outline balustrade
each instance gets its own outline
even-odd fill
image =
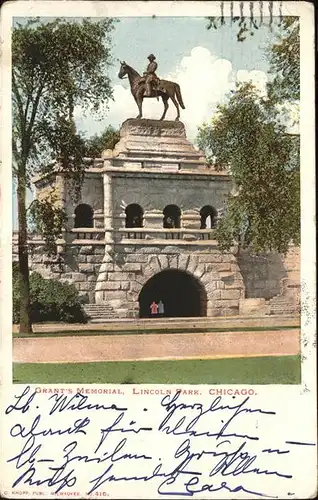
[[[123,228],[115,229],[93,228],[76,228],[71,230],[73,244],[79,241],[101,242],[110,239],[105,235],[109,234],[112,236],[112,240],[116,243],[120,243],[124,240],[142,240],[146,244],[152,240],[173,240],[176,244],[178,241],[189,242],[204,240],[214,240],[215,229],[211,228],[207,229],[176,228],[172,229],[168,228],[151,228],[137,227],[135,228]]]
[[[117,230],[117,234],[122,236],[116,238],[116,242],[124,240],[142,240],[145,242],[153,240],[168,240],[170,239],[177,241],[189,242],[201,240],[214,240],[215,229],[210,228],[206,229],[177,228],[172,229],[168,228],[121,228]]]
[[[78,228],[75,228],[70,231],[71,235],[72,243],[75,243],[77,239],[78,240],[103,241],[105,240],[105,229],[103,228],[82,228],[76,227]]]
[[[168,244],[168,240],[173,240],[173,244],[182,245],[211,241],[215,241],[215,229],[199,229],[179,228],[175,229],[165,228],[147,228],[142,227],[138,228],[122,228],[116,229],[94,228],[76,228],[63,232],[62,238],[56,240],[60,252],[65,251],[65,245],[101,245],[106,244],[111,239],[116,244],[137,244],[150,245],[154,242],[164,244]],[[34,246],[44,245],[44,239],[37,235],[30,235],[28,239],[28,244]],[[13,244],[17,243],[17,235],[14,235]]]

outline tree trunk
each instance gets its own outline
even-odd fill
[[[19,269],[20,301],[20,324],[19,329],[20,333],[32,333],[32,327],[30,315],[30,300],[29,277],[28,252],[27,241],[27,225],[26,202],[25,166],[21,165],[19,169],[17,192],[18,208],[18,221],[19,225],[18,242]]]

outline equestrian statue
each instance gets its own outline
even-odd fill
[[[168,107],[168,100],[171,99],[177,110],[177,116],[175,120],[179,120],[180,115],[179,104],[182,109],[185,109],[181,94],[180,87],[177,83],[165,80],[159,79],[156,72],[158,66],[155,60],[156,58],[152,53],[148,57],[149,63],[146,70],[142,76],[133,68],[124,61],[121,64],[118,76],[121,80],[127,75],[129,80],[131,92],[138,107],[139,113],[136,118],[138,119],[142,118],[142,104],[144,98],[157,98],[161,97],[164,105],[164,111],[160,119],[160,120],[164,120]]]

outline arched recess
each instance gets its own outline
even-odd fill
[[[205,205],[207,206],[202,207],[200,211],[201,220],[201,224],[200,228],[203,229],[207,229],[214,228],[215,226],[217,215],[217,210],[213,207],[209,205]]]
[[[195,317],[207,315],[207,295],[203,286],[194,276],[187,272],[174,269],[168,269],[158,273],[148,280],[142,288],[138,298],[139,304],[139,318],[164,316],[167,317]],[[163,303],[164,309],[163,313],[155,315],[151,314],[151,305],[154,301],[158,305],[160,301]]]
[[[74,227],[77,228],[93,228],[94,225],[93,220],[93,210],[91,206],[83,203],[78,205],[75,210],[75,218]]]
[[[173,205],[168,205],[164,208],[163,213],[164,217],[163,218],[163,227],[166,228],[180,228],[181,215],[181,211],[179,207],[176,205],[171,204]]]
[[[139,227],[143,227],[143,210],[141,206],[137,204],[131,204],[126,207],[125,211],[126,217],[125,222],[125,226],[126,228]]]

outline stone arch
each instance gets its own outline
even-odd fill
[[[156,274],[168,270],[176,270],[183,271],[191,275],[196,279],[200,280],[205,288],[205,283],[208,283],[208,277],[209,273],[205,273],[205,266],[199,263],[199,258],[197,255],[180,253],[176,254],[168,253],[170,254],[162,254],[149,256],[147,263],[142,264],[140,271],[135,277],[131,297],[133,301],[138,301],[138,296],[142,288],[148,280],[152,278]],[[208,290],[206,286],[206,288],[208,299],[210,300],[212,296],[211,293],[212,289]]]
[[[134,203],[128,205],[125,210],[125,216],[126,214],[125,222],[125,226],[126,228],[137,227],[143,227],[143,215],[144,213],[142,207],[138,204]]]
[[[207,315],[207,293],[202,283],[190,273],[176,269],[166,269],[153,275],[142,287],[138,296],[139,308],[139,317],[156,317],[160,316],[173,317],[194,317]],[[158,314],[151,314],[151,304],[161,304],[162,309],[159,308]]]
[[[201,229],[214,228],[217,216],[217,211],[215,207],[208,205],[206,205],[202,207],[200,211],[201,223],[200,227]]]
[[[217,253],[207,254],[201,255],[194,252],[183,253],[179,247],[167,246],[159,253],[154,252],[148,256],[147,260],[139,264],[138,271],[134,273],[134,277],[131,277],[131,282],[127,298],[130,310],[135,310],[134,317],[138,316],[139,303],[138,298],[142,289],[149,280],[153,278],[156,274],[169,270],[183,272],[193,277],[204,289],[206,297],[206,316],[217,316],[226,314],[238,314],[239,298],[243,297],[242,283],[238,276],[235,277],[234,272],[229,270],[231,265],[228,260],[223,263],[221,254]]]
[[[75,215],[74,228],[92,228],[94,227],[93,216],[94,212],[92,207],[89,205],[84,203],[80,203],[75,209]]]

